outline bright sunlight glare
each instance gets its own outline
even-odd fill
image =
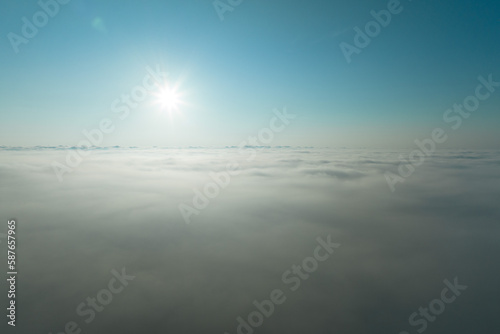
[[[183,94],[177,89],[176,85],[165,84],[163,87],[161,87],[155,95],[156,97],[156,102],[160,107],[161,111],[167,111],[169,115],[180,112],[180,106],[184,104],[182,97]]]
[[[178,106],[180,102],[180,97],[176,90],[168,87],[164,87],[160,92],[159,99],[162,108],[166,108],[169,110],[176,109]]]

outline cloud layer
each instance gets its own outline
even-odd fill
[[[4,148],[0,150],[1,213],[18,220],[18,333],[60,333],[68,321],[75,321],[85,333],[236,333],[237,317],[246,318],[255,308],[252,301],[268,299],[272,289],[284,290],[287,300],[254,332],[259,333],[382,333],[417,332],[407,321],[410,315],[439,296],[445,279],[457,277],[468,289],[427,327],[426,333],[474,333],[498,328],[498,274],[500,199],[500,151],[438,151],[391,193],[383,174],[398,167],[400,151],[294,148],[260,148],[255,158],[249,161],[234,148],[148,149],[114,148],[96,150],[60,183],[52,170],[51,161],[64,161],[66,152],[63,148]],[[238,162],[240,174],[232,177],[230,184],[186,226],[178,208],[180,203],[191,203],[195,190],[211,181],[208,173],[224,171],[228,162]],[[282,273],[311,255],[317,244],[316,238],[329,236],[342,246],[293,292],[282,280]],[[108,286],[113,271],[122,269],[137,277],[88,324],[75,312],[78,305]],[[0,270],[7,271],[2,260]]]

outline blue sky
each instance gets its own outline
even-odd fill
[[[355,26],[363,28],[372,18],[369,11],[386,9],[389,1],[244,1],[220,19],[211,1],[92,1],[74,0],[60,6],[59,12],[15,53],[7,35],[11,32],[21,35],[22,17],[30,19],[41,9],[36,1],[5,0],[0,5],[0,63],[2,68],[0,110],[0,145],[76,145],[82,138],[81,130],[96,128],[101,119],[108,117],[115,121],[116,130],[105,138],[103,145],[124,145],[141,146],[236,145],[269,124],[273,108],[286,108],[297,117],[287,130],[276,136],[273,145],[327,146],[334,147],[413,147],[414,139],[428,137],[433,128],[442,127],[450,131],[450,139],[443,146],[463,148],[499,148],[500,91],[493,93],[459,129],[452,132],[443,121],[444,111],[474,93],[479,75],[500,80],[500,4],[496,1],[401,1],[402,11],[358,54],[348,63],[339,46],[341,42],[353,44]],[[155,104],[155,97],[150,97],[136,108],[126,120],[120,121],[111,110],[112,102],[142,82],[148,67],[161,66],[169,75],[169,83],[185,93],[178,113],[172,115]]]

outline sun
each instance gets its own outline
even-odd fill
[[[155,89],[150,92],[151,99],[150,106],[162,117],[168,117],[172,121],[179,119],[184,120],[186,115],[192,107],[193,106],[189,100],[191,95],[187,89],[186,91],[184,84],[186,79],[184,75],[180,75],[178,78],[169,80],[166,77],[165,80],[157,81],[155,84]]]
[[[182,102],[181,98],[181,94],[174,87],[170,87],[166,86],[159,89],[158,94],[158,102],[161,108],[170,111],[178,111],[179,106]]]
[[[183,100],[184,92],[179,90],[179,84],[177,83],[174,84],[166,82],[158,86],[158,90],[153,94],[155,98],[154,104],[158,106],[159,112],[167,115],[171,118],[176,115],[181,117],[181,107],[187,103]]]

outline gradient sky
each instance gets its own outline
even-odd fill
[[[339,147],[414,147],[414,139],[428,137],[434,127],[446,127],[442,119],[445,110],[474,92],[478,76],[491,74],[500,82],[500,3],[494,0],[428,1],[402,1],[403,11],[358,55],[348,65],[338,44],[342,42],[353,43],[355,25],[362,27],[371,20],[370,11],[385,9],[388,1],[329,1],[261,0],[245,1],[220,20],[210,0],[199,1],[123,1],[71,0],[25,45],[21,45],[15,54],[7,36],[10,31],[20,35],[24,15],[30,19],[40,8],[35,1],[4,0],[0,5],[0,65],[2,69],[0,84],[0,145],[14,146],[55,145],[75,145],[83,138],[81,130],[95,128],[102,118],[108,117],[116,121],[116,131],[105,138],[103,145],[147,146],[236,145],[269,124],[273,108],[286,108],[298,116],[287,130],[277,136],[272,145],[306,145]],[[171,118],[148,98],[125,120],[121,121],[110,111],[112,102],[141,82],[146,73],[146,66],[160,66],[170,74],[170,81],[186,93],[180,115]],[[450,133],[450,139],[442,147],[475,148],[499,148],[500,89],[456,131]]]

